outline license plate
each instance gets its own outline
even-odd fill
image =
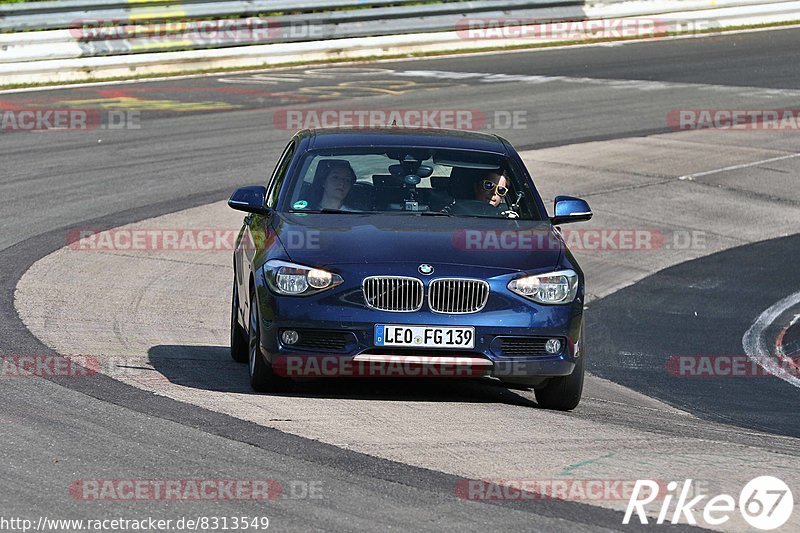
[[[380,325],[375,325],[375,346],[394,346],[430,348],[436,347],[453,348],[474,348],[474,327],[445,327],[423,326],[391,325]]]

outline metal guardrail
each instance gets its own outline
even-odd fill
[[[411,29],[415,16],[454,16],[485,12],[503,13],[508,16],[521,9],[565,5],[582,5],[584,0],[460,0],[423,4],[418,0],[256,0],[236,1],[188,0],[182,1],[66,0],[62,2],[34,2],[0,5],[0,31],[19,31],[74,28],[86,19],[138,24],[176,20],[197,20],[236,16],[243,17],[266,15],[279,20],[301,17],[305,20],[331,24],[380,21],[382,26],[391,21],[401,21],[401,25]],[[438,29],[446,29],[440,23]]]
[[[583,19],[583,0],[459,0],[422,4],[417,0],[268,0],[230,1],[189,0],[182,2],[99,0],[67,0],[63,2],[33,2],[0,6],[0,30],[30,30],[16,34],[0,33],[0,63],[83,57],[96,57],[143,53],[211,49],[263,44],[292,43],[385,35],[398,35],[456,30],[459,23],[474,19],[505,19],[509,17],[543,20]],[[219,18],[227,15],[246,18]]]
[[[253,67],[299,61],[359,58],[413,53],[530,45],[530,35],[473,38],[469,32],[474,22],[497,22],[519,27],[546,24],[555,21],[596,21],[604,19],[641,19],[659,22],[660,32],[691,32],[693,23],[703,21],[722,26],[800,20],[800,0],[575,0],[446,0],[424,3],[419,0],[269,0],[230,1],[188,0],[178,2],[168,0],[66,0],[58,2],[35,2],[0,5],[0,84],[71,80],[232,67]],[[637,36],[652,36],[645,24],[636,28]],[[571,40],[547,35],[540,42]],[[593,39],[591,32],[577,40]]]
[[[212,49],[251,45],[316,41],[386,35],[455,31],[475,20],[506,20],[510,18],[543,21],[586,19],[586,0],[459,0],[422,4],[417,0],[267,0],[232,1],[186,0],[182,2],[142,0],[65,0],[60,2],[34,2],[0,5],[0,30],[44,30],[0,35],[0,63],[83,57],[96,57],[142,53]],[[699,0],[647,1],[597,0],[607,7],[623,6],[627,16],[657,12],[659,7],[701,9],[708,7],[708,2]],[[775,3],[775,0],[727,0],[718,4],[727,6]],[[273,13],[273,16],[251,16],[259,13]]]

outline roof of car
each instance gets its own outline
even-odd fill
[[[471,131],[448,129],[420,128],[412,128],[392,126],[375,128],[328,128],[308,130],[302,133],[310,134],[312,139],[309,149],[318,149],[373,146],[395,146],[447,148],[482,151],[503,154],[508,153],[502,139],[495,135]]]

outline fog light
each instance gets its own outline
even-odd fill
[[[297,332],[293,330],[287,330],[282,332],[281,339],[284,344],[289,345],[293,345],[299,340],[299,336]]]
[[[556,354],[560,352],[562,347],[562,344],[560,340],[556,338],[552,338],[547,341],[545,345],[545,351],[549,354]]]

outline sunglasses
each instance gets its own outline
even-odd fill
[[[508,188],[499,185],[490,180],[484,180],[482,183],[482,187],[484,191],[494,191],[496,188],[496,194],[501,197],[504,197],[508,192]]]

